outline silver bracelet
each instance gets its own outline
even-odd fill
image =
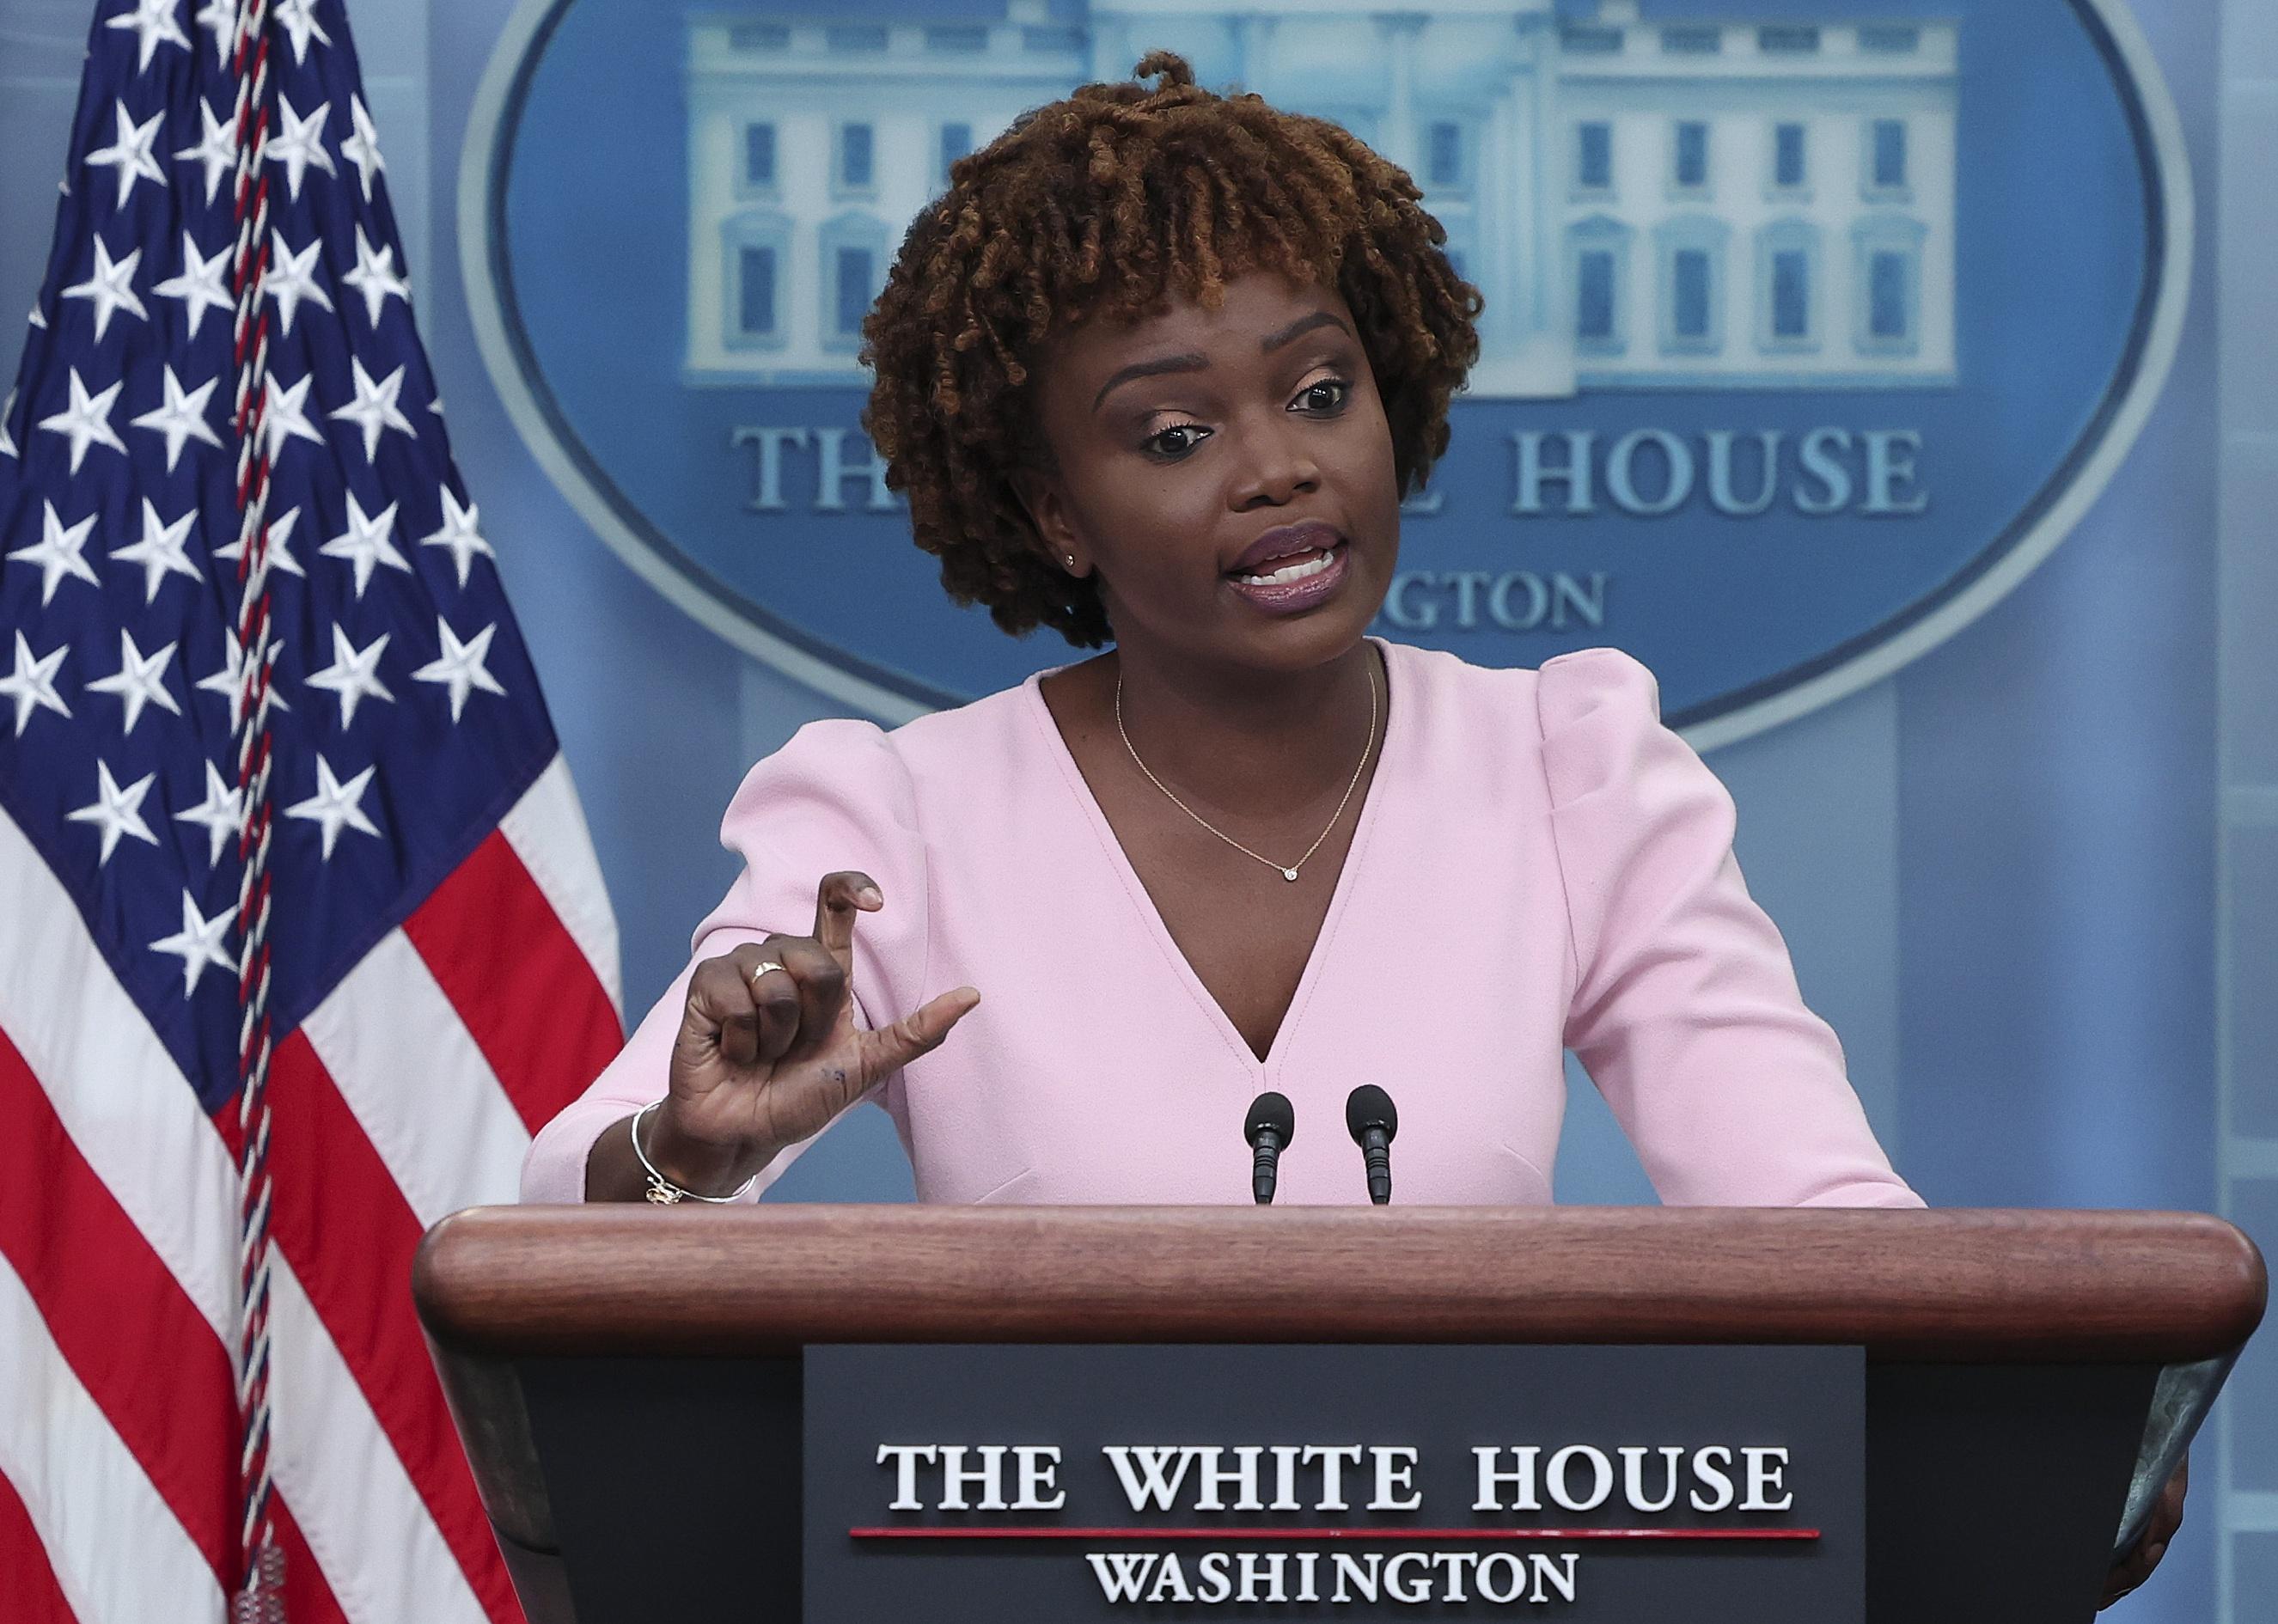
[[[641,1143],[640,1130],[642,1118],[665,1102],[662,1098],[638,1110],[632,1118],[630,1136],[636,1155],[647,1175],[648,1181],[644,1198],[654,1204],[675,1204],[689,1200],[713,1204],[729,1204],[741,1200],[755,1186],[759,1175],[755,1172],[735,1191],[726,1195],[707,1195],[687,1189],[665,1178],[654,1165]]]

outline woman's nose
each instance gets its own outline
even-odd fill
[[[1250,453],[1233,489],[1233,506],[1236,511],[1286,505],[1296,497],[1318,489],[1321,477],[1319,466],[1302,434],[1276,426],[1255,431],[1245,436]]]

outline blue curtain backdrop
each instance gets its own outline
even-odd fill
[[[2278,579],[2269,545],[2278,489],[2278,201],[2267,155],[2278,147],[2278,9],[2265,0],[2132,0],[2181,111],[2200,206],[2191,313],[2172,382],[2121,473],[2075,534],[2001,606],[1897,676],[1805,719],[1714,754],[1740,804],[1742,862],[1793,946],[1806,993],[1842,1033],[1861,1093],[1902,1170],[1934,1204],[2221,1208],[2278,1244],[2278,1018],[2267,1013],[2278,924]],[[684,960],[691,927],[731,879],[716,821],[744,768],[829,705],[699,629],[638,579],[571,512],[510,426],[477,353],[458,271],[458,167],[470,104],[512,0],[353,0],[352,14],[457,455],[497,550],[584,798],[621,922],[628,1008],[643,1010]],[[2111,1616],[2144,1624],[2278,1622],[2278,1362],[2267,1346],[2236,1378],[2226,1426],[2199,1450],[2190,1521],[2158,1581]],[[44,261],[89,0],[0,0],[0,312],[26,309]],[[881,1113],[836,1132],[776,1191],[781,1199],[906,1199],[910,1182]],[[1632,1158],[1583,1083],[1557,1171],[1563,1200],[1650,1200]],[[12,379],[22,330],[0,321],[0,374]]]

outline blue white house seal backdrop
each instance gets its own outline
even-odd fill
[[[1372,0],[1292,0],[1201,11],[1174,0],[1097,0],[1078,12],[1010,0],[999,10],[887,0],[814,12],[742,8],[661,16],[642,0],[558,0],[499,55],[469,158],[483,166],[478,229],[462,239],[486,358],[525,435],[581,512],[676,602],[762,659],[872,713],[898,718],[1001,687],[1066,654],[1055,638],[1013,642],[946,603],[860,431],[860,325],[908,222],[946,183],[948,166],[1031,106],[1167,46],[1189,57],[1202,80],[1338,120],[1410,170],[1486,302],[1480,359],[1432,489],[1412,505],[1380,632],[1491,665],[1526,664],[1594,643],[1626,647],[1658,672],[1669,715],[1704,743],[1736,737],[1857,689],[1953,632],[2007,590],[2062,538],[2129,445],[2171,362],[2188,283],[2190,183],[2170,99],[2126,11],[2102,0],[1831,0],[1762,14],[1717,0],[1554,8],[1549,0],[1468,0],[1392,13]]]

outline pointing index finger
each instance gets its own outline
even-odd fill
[[[856,911],[875,911],[883,905],[883,895],[874,880],[861,871],[837,871],[823,876],[818,888],[814,936],[852,976],[852,951]]]

